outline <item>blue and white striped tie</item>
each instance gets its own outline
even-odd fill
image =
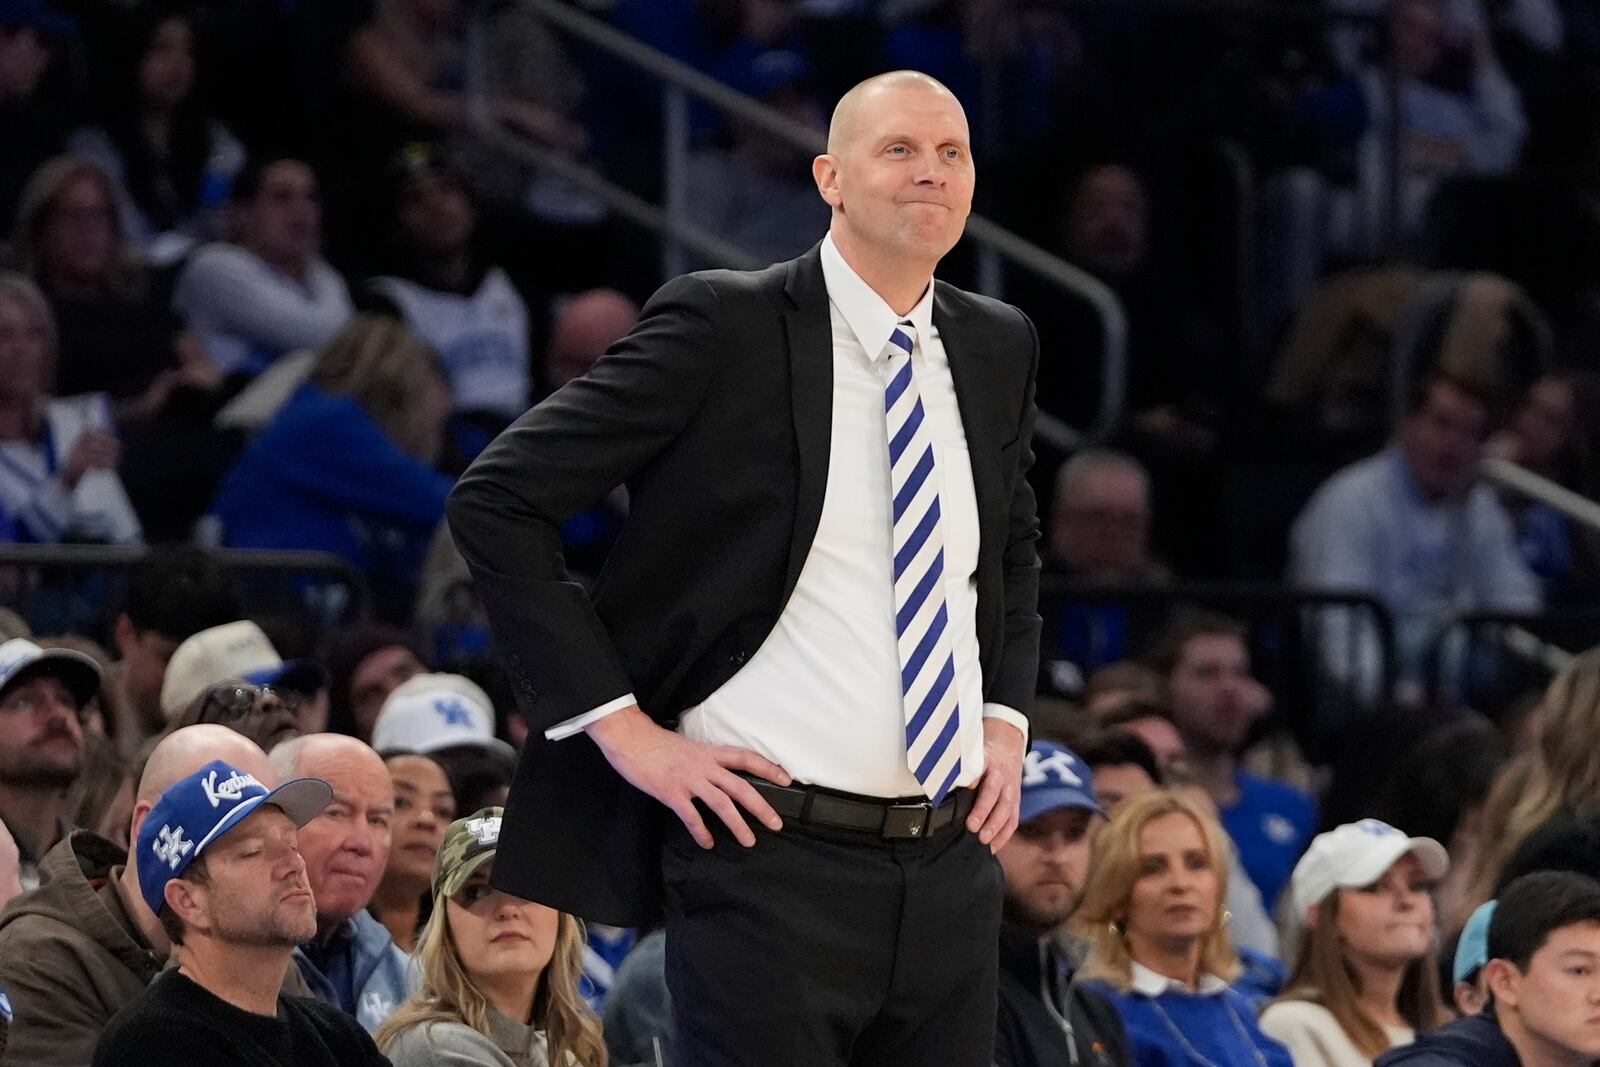
[[[902,321],[892,334],[886,352],[888,381],[885,403],[892,494],[894,598],[908,766],[934,803],[942,802],[960,776],[959,709],[949,619],[943,583],[945,559],[936,461],[912,364],[915,330],[911,323]]]

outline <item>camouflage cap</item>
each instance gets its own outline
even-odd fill
[[[503,812],[502,807],[488,807],[450,823],[437,856],[432,883],[434,899],[450,898],[459,893],[473,874],[494,856],[500,832]]]

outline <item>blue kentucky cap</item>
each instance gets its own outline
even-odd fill
[[[1042,740],[1033,742],[1024,759],[1019,821],[1027,821],[1053,810],[1064,809],[1079,809],[1104,814],[1097,802],[1090,770],[1077,755],[1061,745]]]
[[[168,788],[147,815],[139,833],[137,849],[137,870],[142,896],[153,913],[159,914],[164,904],[164,893],[167,882],[180,876],[210,846],[264,804],[274,804],[299,827],[312,819],[329,804],[334,794],[329,783],[317,778],[298,778],[285,783],[274,790],[267,789],[258,779],[221,761],[214,761]]]

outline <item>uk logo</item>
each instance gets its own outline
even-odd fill
[[[1031,749],[1026,755],[1024,764],[1023,785],[1029,788],[1049,784],[1053,777],[1058,783],[1081,789],[1085,782],[1076,770],[1077,762],[1069,753],[1059,751],[1044,755]]]
[[[1357,828],[1367,835],[1378,837],[1385,837],[1400,834],[1395,828],[1381,821],[1374,819],[1364,819],[1355,824]]]
[[[175,871],[194,847],[194,841],[184,839],[184,828],[180,826],[174,829],[164,824],[152,847],[158,859],[168,864],[170,869]]]
[[[492,845],[497,843],[502,821],[501,817],[494,816],[485,818],[476,818],[468,820],[465,825],[466,830],[482,845]]]
[[[437,698],[433,703],[434,711],[440,715],[445,726],[461,726],[468,727],[472,726],[472,720],[469,711],[459,698]]]

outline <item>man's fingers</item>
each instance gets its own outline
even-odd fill
[[[988,844],[992,852],[998,853],[1014,835],[1018,825],[1018,820],[1014,815],[1008,817],[1003,825]]]
[[[985,844],[991,844],[1011,819],[1016,806],[1009,791],[1003,786],[997,790],[997,796],[978,833],[980,841]]]
[[[732,798],[714,783],[705,781],[697,793],[698,797],[721,819],[741,845],[748,847],[755,843],[755,835],[746,824]]]
[[[695,842],[704,849],[713,848],[714,840],[709,830],[705,825],[693,803],[693,796],[685,795],[682,799],[668,805],[680,819]]]
[[[984,826],[1000,797],[1001,787],[996,775],[990,770],[986,770],[979,784],[979,790],[972,809],[966,822],[967,830],[978,834]]]
[[[764,797],[746,780],[733,773],[723,770],[721,774],[713,779],[713,783],[733,798],[736,802],[767,827],[774,831],[782,830],[782,820]]]
[[[729,746],[719,746],[713,749],[713,757],[724,767],[736,770],[742,770],[783,786],[792,785],[792,778],[782,767],[752,751]]]

